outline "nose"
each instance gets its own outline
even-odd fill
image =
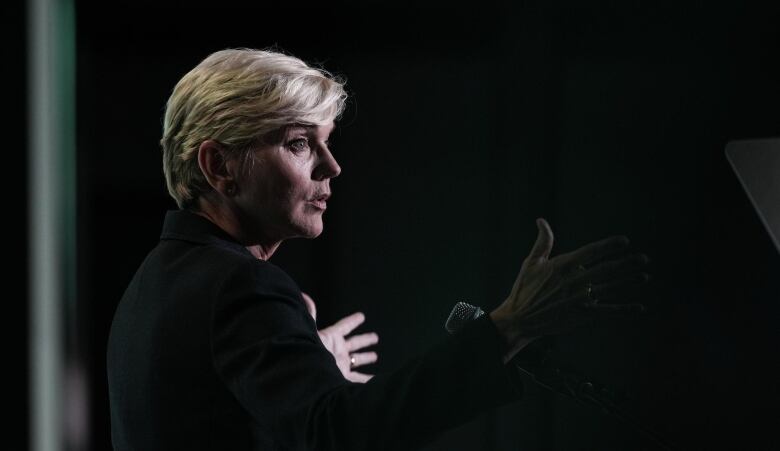
[[[335,158],[327,147],[323,146],[320,152],[320,159],[318,164],[314,171],[313,178],[317,180],[323,180],[333,178],[339,175],[341,171],[341,169]]]

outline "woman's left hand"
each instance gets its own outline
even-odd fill
[[[348,337],[346,336],[366,320],[362,312],[356,312],[340,320],[334,324],[317,332],[324,346],[334,357],[337,365],[346,379],[354,382],[365,383],[374,376],[353,371],[356,367],[376,362],[378,357],[376,352],[354,352],[378,343],[378,334],[371,332]],[[311,297],[302,292],[303,298],[309,312],[316,321],[316,305]]]

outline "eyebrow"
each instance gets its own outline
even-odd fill
[[[297,123],[293,123],[288,126],[288,130],[301,128],[306,130],[309,131],[315,130],[318,126],[319,125],[309,124]],[[336,130],[337,126],[335,122],[333,122],[333,127],[330,131],[330,134],[331,133]]]
[[[299,123],[293,123],[288,126],[288,128],[298,128],[311,129],[316,128],[316,125]]]

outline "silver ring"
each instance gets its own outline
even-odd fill
[[[350,367],[353,368],[356,366],[356,360],[354,356],[355,355],[350,355]]]

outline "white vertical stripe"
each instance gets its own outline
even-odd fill
[[[30,321],[29,325],[30,367],[30,448],[34,451],[53,451],[63,449],[63,363],[64,359],[63,306],[66,300],[65,283],[67,267],[71,262],[65,247],[69,220],[63,206],[75,190],[64,185],[73,181],[66,173],[73,155],[73,120],[65,117],[73,107],[62,102],[73,99],[72,92],[61,92],[72,88],[72,75],[74,55],[71,48],[63,48],[63,37],[67,38],[73,33],[72,14],[60,14],[71,5],[70,0],[31,0],[28,4],[28,66],[29,192],[29,265]]]

